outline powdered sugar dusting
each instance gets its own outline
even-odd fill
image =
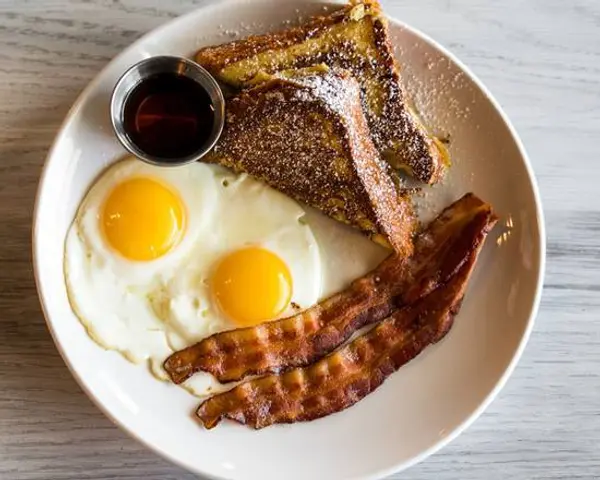
[[[413,35],[408,32],[403,32],[397,37],[392,39],[395,46],[394,50],[402,69],[403,78],[407,93],[416,111],[425,124],[433,128],[434,133],[447,144],[452,162],[451,169],[436,186],[424,188],[415,198],[415,203],[419,216],[425,221],[431,219],[434,212],[456,199],[457,194],[471,189],[474,182],[474,170],[469,163],[475,159],[465,157],[468,152],[472,152],[472,140],[465,140],[469,138],[482,139],[485,135],[474,115],[477,94],[469,77],[447,57],[425,42],[414,43],[408,39]]]

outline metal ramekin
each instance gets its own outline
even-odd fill
[[[196,63],[186,58],[175,56],[155,56],[143,60],[129,68],[118,80],[112,94],[110,106],[111,121],[116,135],[120,142],[127,150],[140,159],[151,164],[161,166],[178,166],[194,162],[202,158],[215,145],[223,129],[225,102],[223,94],[216,80],[206,70]],[[199,150],[187,156],[180,158],[164,158],[151,155],[143,151],[130,139],[125,130],[124,121],[124,109],[129,96],[135,88],[144,80],[152,76],[164,73],[173,73],[185,76],[198,83],[206,90],[212,102],[214,109],[214,123],[209,138]]]

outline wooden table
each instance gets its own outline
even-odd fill
[[[498,3],[485,0],[384,0],[387,11],[430,34],[451,49],[481,77],[508,112],[529,150],[543,197],[548,231],[548,264],[543,301],[533,336],[519,365],[504,391],[474,426],[444,450],[395,479],[587,479],[600,478],[600,268],[600,178],[600,3],[596,0],[506,0]],[[131,440],[96,409],[73,380],[54,347],[40,311],[33,281],[30,248],[30,226],[34,195],[42,163],[60,123],[80,91],[112,57],[145,32],[201,4],[190,0],[0,0],[0,271],[0,479],[185,479],[193,477]]]

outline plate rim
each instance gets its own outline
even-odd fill
[[[503,389],[519,362],[532,333],[539,310],[543,291],[546,266],[546,232],[545,219],[539,187],[525,146],[511,121],[499,102],[476,74],[451,51],[427,34],[399,19],[384,12],[389,22],[411,33],[450,59],[480,90],[497,113],[508,130],[523,161],[534,200],[538,235],[538,270],[534,296],[523,333],[509,363],[493,387],[481,402],[462,423],[455,427],[451,433],[445,436],[428,448],[408,460],[398,463],[391,467],[380,469],[360,478],[366,480],[377,480],[405,470],[419,463],[448,445],[473,424],[489,406]],[[78,375],[67,357],[64,347],[58,340],[46,303],[38,271],[39,267],[40,247],[38,224],[41,196],[49,169],[50,162],[67,126],[75,114],[89,98],[91,93],[105,73],[109,70],[124,56],[136,48],[150,37],[170,28],[176,23],[185,21],[215,7],[230,8],[236,4],[248,3],[248,0],[208,0],[205,4],[186,13],[169,20],[147,32],[117,54],[99,71],[80,93],[68,111],[57,132],[45,158],[36,190],[32,221],[31,247],[33,270],[37,294],[47,328],[64,363],[79,386],[96,407],[114,424],[122,431],[151,451],[172,463],[190,472],[218,480],[233,480],[235,477],[223,477],[213,475],[171,455],[142,437],[122,424],[102,402],[91,392],[83,378]],[[305,3],[332,5],[332,1],[320,0],[309,0]],[[345,3],[335,0],[334,4]]]

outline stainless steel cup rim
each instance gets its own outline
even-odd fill
[[[110,105],[111,120],[115,134],[120,142],[127,150],[138,158],[150,164],[161,166],[178,166],[194,162],[200,159],[213,148],[223,131],[225,102],[222,91],[214,77],[197,63],[184,57],[164,55],[149,57],[131,66],[118,80],[113,90]],[[143,81],[148,78],[161,73],[174,73],[191,79],[203,87],[208,94],[214,107],[214,123],[209,138],[196,152],[181,158],[164,158],[151,155],[143,151],[133,142],[127,134],[124,123],[124,109],[129,96],[136,87]]]

